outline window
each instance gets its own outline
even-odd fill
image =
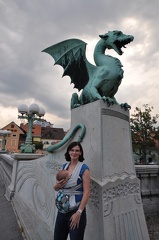
[[[14,126],[15,125],[11,124],[11,128],[14,128]]]
[[[15,140],[11,140],[11,146],[15,147],[16,145],[16,141]]]

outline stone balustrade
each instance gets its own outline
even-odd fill
[[[139,179],[140,179],[140,183],[141,195],[143,203],[144,211],[146,216],[151,215],[159,214],[159,165],[135,165],[136,174]]]
[[[53,188],[53,182],[51,178],[50,170],[47,166],[47,161],[49,165],[50,158],[41,154],[0,154],[0,172],[2,172],[5,183],[6,191],[5,195],[7,199],[12,201],[18,217],[23,228],[25,233],[26,238],[29,240],[48,240],[53,239],[53,229],[55,210],[55,202],[54,204],[55,194]]]
[[[2,173],[6,189],[7,189],[7,188],[10,184],[11,182],[12,172],[14,159],[10,157],[12,156],[8,154],[5,153],[8,153],[3,151],[3,154],[0,153],[0,169]]]

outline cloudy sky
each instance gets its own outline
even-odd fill
[[[135,0],[131,1],[123,0],[60,0],[0,0],[0,128],[13,121],[19,124],[17,108],[19,104],[24,103],[28,105],[35,102],[44,107],[46,112],[45,119],[54,124],[54,127],[62,127],[67,131],[70,126],[70,101],[72,93],[76,91],[73,84],[70,84],[70,78],[66,77],[62,78],[63,70],[59,65],[53,66],[54,62],[53,58],[49,55],[40,51],[54,44],[67,39],[76,38],[83,40],[87,43],[87,59],[94,64],[93,59],[93,51],[96,44],[99,39],[98,35],[113,30],[120,30],[126,34],[130,34],[134,36],[134,41],[124,49],[124,54],[120,56],[110,50],[108,54],[119,58],[124,67],[124,77],[116,95],[118,102],[127,102],[132,106],[131,113],[136,106],[141,107],[144,103],[154,107],[154,114],[159,113],[159,13],[158,15],[159,4],[159,0]]]

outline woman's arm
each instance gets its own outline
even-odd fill
[[[87,169],[86,169],[83,174],[82,176],[83,182],[83,196],[80,204],[78,209],[82,210],[83,211],[86,205],[90,195],[90,171]]]
[[[88,200],[90,195],[90,172],[87,168],[82,175],[83,183],[83,196],[80,204],[78,209],[76,213],[72,215],[73,216],[69,219],[71,220],[70,227],[71,229],[75,229],[76,227],[78,228],[80,220],[80,219],[82,212],[86,206]]]

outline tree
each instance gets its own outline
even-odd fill
[[[145,108],[143,112],[140,108],[136,107],[134,111],[134,114],[131,115],[130,121],[132,136],[132,141],[133,149],[134,153],[138,155],[143,159],[143,162],[145,165],[146,161],[146,156],[148,153],[150,151],[154,149],[155,149],[156,143],[157,142],[154,141],[159,140],[159,128],[155,126],[156,123],[159,116],[157,113],[155,116],[151,116],[151,114],[153,107],[149,107],[148,104],[144,104],[143,107]]]

